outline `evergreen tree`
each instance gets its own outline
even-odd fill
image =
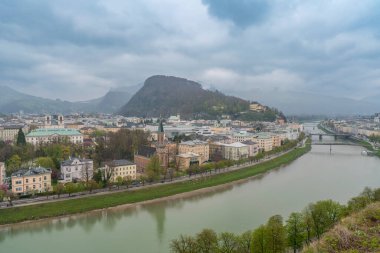
[[[17,145],[20,146],[22,145],[26,145],[26,140],[25,135],[22,130],[21,127],[18,132],[17,139]]]

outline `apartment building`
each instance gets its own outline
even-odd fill
[[[189,141],[183,142],[178,145],[178,153],[180,154],[187,153],[191,153],[198,154],[200,157],[200,162],[201,164],[209,160],[210,159],[209,150],[209,146],[208,142],[197,140],[193,140],[195,141]]]
[[[136,164],[128,160],[122,159],[124,160],[114,160],[105,164],[105,166],[101,168],[100,169],[106,177],[110,177],[110,181],[112,182],[116,182],[118,177],[126,178],[129,177],[134,181],[137,177],[137,169]]]
[[[52,191],[51,178],[51,170],[46,168],[40,167],[34,167],[36,168],[22,169],[15,172],[11,175],[12,188],[12,192],[16,194],[24,194],[32,192],[32,191],[37,192],[43,192]]]
[[[255,140],[259,145],[260,150],[267,151],[271,151],[273,148],[273,140],[271,134],[267,133],[258,133],[257,136]]]
[[[62,181],[66,183],[67,182],[72,182],[73,180],[82,181],[86,181],[92,179],[93,175],[93,161],[89,159],[84,159],[80,158],[70,157],[69,159],[62,162],[61,163],[61,171]]]
[[[244,159],[249,157],[249,146],[242,143],[237,142],[229,144],[217,142],[213,142],[215,143],[210,143],[210,156],[213,161],[217,161],[225,159],[228,160],[237,160]]]

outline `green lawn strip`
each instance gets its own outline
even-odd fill
[[[305,148],[298,148],[286,154],[272,160],[256,165],[242,169],[201,179],[196,179],[189,181],[176,183],[168,185],[163,184],[155,187],[133,191],[120,192],[116,193],[98,196],[94,196],[78,199],[73,199],[62,201],[28,206],[16,207],[8,209],[4,209],[0,210],[0,224],[4,224],[15,223],[28,220],[33,220],[78,213],[120,205],[124,204],[133,203],[164,197],[208,187],[219,185],[257,175],[289,163],[301,156],[310,150],[310,143]]]

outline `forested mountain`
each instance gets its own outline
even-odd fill
[[[185,118],[191,117],[214,118],[224,114],[233,115],[249,109],[249,101],[231,96],[227,96],[217,91],[204,90],[199,83],[182,78],[158,75],[149,78],[145,81],[144,85],[130,100],[120,111],[121,114],[127,116],[154,117],[174,115],[178,113]]]

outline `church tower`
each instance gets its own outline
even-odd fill
[[[165,136],[162,119],[160,119],[160,121],[157,133],[157,138],[156,151],[160,161],[161,166],[165,168],[167,168],[169,164],[169,152],[167,144],[165,141]]]

